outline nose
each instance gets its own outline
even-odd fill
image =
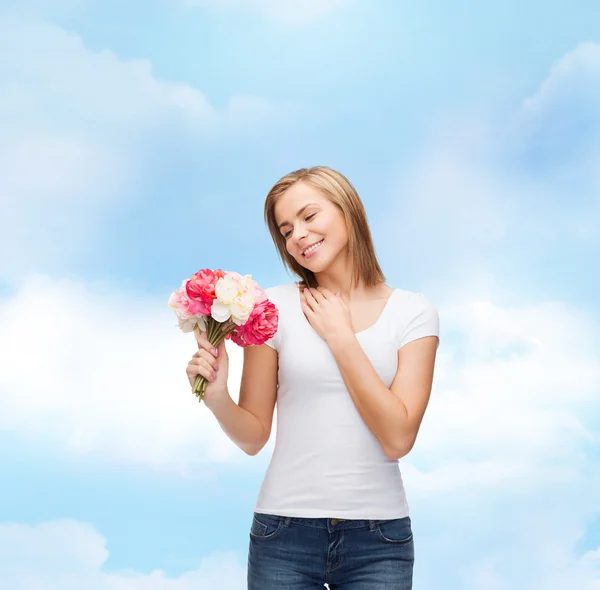
[[[295,227],[293,231],[293,236],[295,241],[298,246],[301,246],[301,240],[307,237],[307,231],[305,227],[301,225],[299,225],[297,229]]]

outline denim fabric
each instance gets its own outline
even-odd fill
[[[414,547],[410,516],[388,520],[343,520],[328,518],[306,518],[279,516],[254,512],[251,524],[247,574],[248,590],[298,590],[321,589],[326,582],[331,590],[412,590]]]

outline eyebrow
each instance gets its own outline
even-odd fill
[[[297,211],[296,216],[298,216],[302,214],[302,212],[312,205],[317,205],[317,203],[308,203],[302,207]],[[279,229],[286,225],[292,225],[287,221],[285,221],[278,225]]]

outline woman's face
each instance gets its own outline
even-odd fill
[[[348,234],[344,217],[342,211],[334,204],[321,195],[319,191],[300,181],[290,187],[279,200],[275,206],[275,217],[281,233],[284,237],[287,251],[299,264],[315,273],[323,271],[346,248],[348,241]]]

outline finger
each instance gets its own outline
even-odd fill
[[[322,292],[317,288],[318,289],[311,289],[310,291],[314,298],[319,304],[323,303],[326,299],[326,298]]]
[[[310,290],[311,289],[305,289],[304,294],[305,300],[310,307],[311,307],[311,309],[317,305],[317,303],[313,295]]]
[[[314,312],[313,310],[306,300],[307,299],[302,299],[301,302],[301,306],[305,314],[309,315],[312,317],[314,316]]]
[[[198,345],[198,349],[203,349],[209,352],[214,356],[218,356],[218,352],[216,348],[212,345],[206,336],[206,331],[200,331],[196,338]]]
[[[200,375],[212,381],[216,376],[216,370],[204,359],[197,359],[190,362],[188,366],[188,372],[191,376]]]
[[[197,342],[203,346],[204,347],[207,343],[208,345],[209,341],[207,337],[207,332],[203,330],[198,330],[196,331],[195,331]]]
[[[319,292],[326,298],[333,296],[333,292],[330,290],[322,286],[318,286],[317,288],[318,292]]]
[[[224,339],[219,343],[218,347],[217,352],[218,350],[218,356],[227,356],[226,343],[225,345],[226,340]]]
[[[193,358],[202,359],[212,364],[213,365],[215,364],[217,360],[215,356],[210,352],[204,349],[201,349],[196,352],[193,356]]]
[[[310,305],[309,304],[306,296],[304,292],[302,292],[300,297],[300,301],[302,309],[306,309],[306,308],[310,309]]]
[[[200,359],[199,364],[200,362],[199,367],[203,369],[208,372],[208,373],[207,377],[213,379],[216,377],[216,370],[210,362],[205,359]]]

